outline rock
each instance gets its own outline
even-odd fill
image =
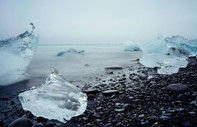
[[[190,115],[195,115],[197,113],[193,112],[189,112]]]
[[[10,127],[31,127],[33,125],[30,119],[26,118],[19,118],[17,119],[7,126]]]
[[[180,93],[177,97],[177,99],[183,101],[188,99],[187,95],[181,94]]]
[[[193,127],[193,126],[188,120],[187,122],[183,122],[182,125],[185,127]]]
[[[142,118],[140,117],[144,117],[144,114],[142,114],[138,116],[138,117]]]
[[[38,117],[36,118],[37,122],[41,122],[45,123],[49,120],[47,119],[42,117]]]
[[[170,118],[167,116],[161,116],[159,119],[162,121],[168,120]]]
[[[113,74],[113,71],[109,71],[109,72],[106,73],[108,74]]]
[[[97,107],[96,110],[98,111],[104,109],[101,107]]]
[[[90,89],[86,90],[83,90],[84,93],[89,94],[97,94],[95,93],[100,92],[96,89]]]
[[[130,96],[129,99],[132,100],[135,98],[132,96]]]
[[[156,116],[149,116],[148,119],[149,123],[152,124],[156,122]]]
[[[149,75],[147,79],[152,79],[153,77],[151,74],[150,77]]]
[[[132,105],[129,104],[124,104],[122,108],[122,109],[126,110],[127,109]]]
[[[197,105],[197,101],[195,100],[193,101],[192,102],[191,100],[190,105]]]
[[[177,108],[176,111],[181,112],[185,110],[184,108]]]
[[[11,101],[11,105],[14,105],[16,103],[13,101]]]
[[[115,103],[115,106],[120,106],[122,104],[120,103]]]
[[[172,113],[176,112],[176,110],[167,110],[167,112]]]
[[[45,127],[52,127],[56,126],[56,123],[52,121],[48,121],[45,125]]]
[[[167,86],[166,89],[171,91],[178,92],[184,92],[189,90],[188,86],[184,84],[171,84]]]
[[[85,64],[84,66],[91,66],[89,64]]]
[[[104,126],[105,127],[113,127],[113,124],[111,123],[109,123]]]
[[[92,115],[92,117],[97,118],[101,118],[101,116],[97,113],[96,113]]]
[[[119,70],[124,68],[118,65],[112,65],[114,66],[105,67],[105,70],[110,70],[108,69],[115,70]]]
[[[44,127],[44,125],[42,124],[36,124],[31,127]]]
[[[120,92],[117,90],[108,90],[101,92],[105,95],[107,95],[118,94]]]
[[[126,110],[122,108],[120,109],[115,109],[116,112],[122,112]]]

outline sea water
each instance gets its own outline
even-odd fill
[[[53,67],[57,69],[63,76],[66,80],[76,82],[79,84],[76,85],[84,85],[79,83],[82,82],[81,81],[85,82],[90,80],[96,76],[101,75],[99,74],[105,73],[105,67],[108,66],[118,65],[123,67],[130,66],[134,65],[133,59],[134,60],[140,57],[140,52],[134,52],[124,51],[124,46],[122,45],[108,45],[84,44],[41,44],[43,45],[39,45],[37,50],[28,68],[28,72],[31,76],[30,80],[28,84],[29,87],[34,86],[38,86],[42,84],[45,80],[45,79],[50,72],[50,68]],[[58,52],[70,50],[68,49],[72,48],[78,51],[83,50],[85,50],[86,54],[85,55],[81,55],[77,54],[69,55],[57,56]]]

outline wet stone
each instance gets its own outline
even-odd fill
[[[109,123],[104,126],[105,127],[113,127],[113,124],[111,123]]]
[[[188,86],[184,84],[171,84],[167,86],[166,89],[174,92],[184,92],[189,90]]]
[[[11,123],[8,127],[31,127],[32,125],[32,123],[30,119],[26,118],[19,118],[17,119]]]
[[[120,92],[117,90],[108,90],[101,92],[105,95],[109,95],[118,94]]]
[[[89,94],[95,94],[99,92],[97,89],[89,89],[87,90],[83,90],[84,93]]]

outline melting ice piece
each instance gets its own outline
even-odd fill
[[[141,47],[139,43],[133,42],[128,40],[123,43],[123,44],[125,48],[124,50],[127,51],[141,51],[143,50],[139,47]]]
[[[170,74],[177,73],[179,70],[179,68],[183,68],[187,66],[188,62],[186,57],[181,57],[166,55],[161,54],[157,53],[152,53],[150,54],[144,53],[142,58],[140,60],[140,64],[141,62],[144,66],[152,68],[157,67],[158,67],[160,68],[156,71],[160,74]]]
[[[81,90],[68,82],[67,83],[61,75],[60,75],[58,71],[53,68],[52,69],[51,74],[49,75],[44,84],[43,84],[39,87],[35,88],[35,87],[29,90],[19,94],[19,98],[22,104],[23,109],[29,111],[33,114],[38,117],[40,116],[52,120],[50,119],[55,119],[61,122],[66,122],[66,120],[70,120],[72,117],[77,116],[81,114],[86,110],[87,104],[87,96],[86,94],[81,92]]]
[[[26,72],[27,67],[29,64],[37,47],[39,38],[38,37],[34,32],[35,27],[34,27],[33,23],[29,23],[30,27],[28,31],[26,31],[18,36],[5,40],[0,40],[0,61],[1,59],[0,66],[0,85],[4,85],[2,86],[13,84],[21,81],[26,80],[30,77],[29,76]]]

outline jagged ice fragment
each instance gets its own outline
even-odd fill
[[[39,87],[35,88],[35,87],[29,90],[19,94],[19,98],[22,104],[23,109],[29,111],[33,114],[38,117],[40,116],[52,120],[50,119],[55,119],[61,122],[65,122],[75,116],[77,116],[81,114],[86,110],[87,104],[87,95],[84,93],[78,88],[66,81],[65,80],[59,73],[59,72],[52,68],[52,72],[51,73],[46,80],[44,84],[43,84]]]
[[[34,27],[33,23],[30,23],[29,25],[29,29],[23,33],[16,37],[11,38],[4,40],[0,40],[0,71],[0,85],[4,86],[7,85],[13,84],[21,81],[26,80],[29,78],[29,75],[26,73],[27,67],[29,64],[37,47],[39,38],[38,37],[34,32],[35,27]]]

